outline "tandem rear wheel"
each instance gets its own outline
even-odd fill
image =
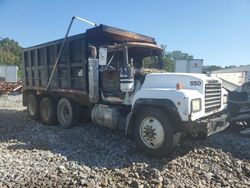
[[[78,123],[79,119],[79,106],[74,102],[66,98],[61,98],[59,102],[57,108],[57,116],[60,126],[64,128],[68,128],[72,127]]]
[[[31,93],[27,95],[27,110],[30,117],[35,120],[41,120],[42,123],[46,125],[55,125],[59,122],[60,126],[64,128],[69,128],[74,126],[78,124],[78,122],[86,122],[90,120],[90,111],[88,107],[79,105],[73,101],[67,98],[63,98],[59,99],[54,97],[38,95]]]
[[[56,99],[49,97],[45,97],[40,101],[39,110],[40,114],[40,118],[43,124],[48,125],[56,124],[57,122],[57,103]]]

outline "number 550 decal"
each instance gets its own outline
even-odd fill
[[[201,81],[190,81],[190,86],[200,86],[201,85]]]

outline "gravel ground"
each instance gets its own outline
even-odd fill
[[[21,96],[1,96],[0,102],[0,187],[170,187],[250,187],[250,138],[241,136],[239,133],[240,127],[234,127],[210,137],[206,140],[198,140],[190,139],[181,144],[169,158],[160,159],[155,159],[136,151],[135,145],[131,139],[127,138],[120,131],[113,131],[103,127],[90,123],[69,129],[63,129],[57,126],[43,126],[41,123],[31,120],[21,102]]]

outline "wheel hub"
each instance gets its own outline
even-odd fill
[[[155,139],[155,134],[156,136],[155,129],[151,126],[147,125],[144,129],[144,131],[143,132],[146,139]]]
[[[67,118],[67,121],[70,117],[70,113],[69,110],[67,106],[66,105],[63,109],[63,113],[66,120]]]
[[[145,145],[146,145],[151,148],[159,148],[162,144],[164,140],[164,132],[162,124],[155,118],[151,117],[147,117],[149,118],[145,118],[141,123],[140,128],[140,136]]]

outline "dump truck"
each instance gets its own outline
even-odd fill
[[[228,98],[228,111],[230,116],[230,120],[232,124],[238,124],[250,127],[250,65],[245,65],[247,66],[242,66],[225,69],[219,70],[212,72],[212,76],[216,76],[222,80],[222,87],[226,89],[229,93]]]
[[[68,37],[43,44],[23,49],[22,58],[24,71],[23,82],[23,103],[32,119],[40,120],[43,124],[54,125],[58,122],[61,127],[66,128],[72,127],[82,120],[91,119],[94,123],[114,129],[122,129],[135,140],[139,149],[150,155],[160,157],[167,155],[177,146],[184,133],[194,136],[204,135],[208,136],[224,129],[228,126],[226,110],[227,93],[221,86],[221,81],[217,78],[211,78],[202,74],[176,73],[167,73],[163,71],[162,56],[162,50],[157,44],[154,38],[101,24],[89,29],[84,33]]]

